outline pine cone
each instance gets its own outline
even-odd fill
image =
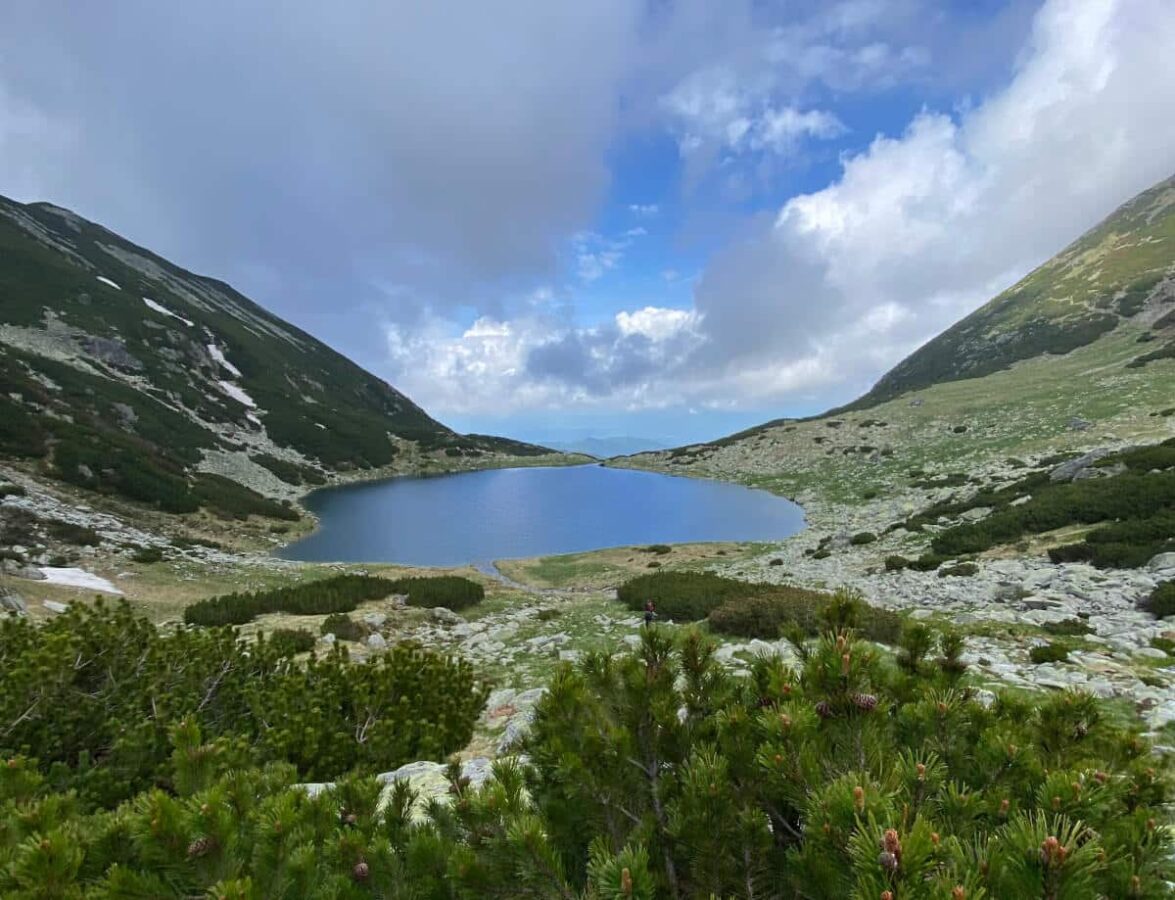
[[[815,711],[821,719],[830,719],[834,714],[831,705],[826,701],[821,701],[815,704]]]
[[[190,843],[187,849],[187,857],[190,859],[200,858],[215,850],[217,843],[214,837],[206,836],[201,836]]]
[[[352,875],[354,880],[358,882],[364,882],[369,878],[370,872],[368,864],[364,861],[360,861],[353,866]]]
[[[894,853],[887,850],[880,852],[878,862],[882,868],[891,873],[896,872],[898,865],[898,860]]]
[[[878,703],[878,698],[872,694],[868,694],[854,693],[850,698],[852,703],[859,709],[864,712],[869,712],[875,709]]]

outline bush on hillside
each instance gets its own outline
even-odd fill
[[[62,521],[52,521],[47,524],[47,531],[53,537],[65,543],[77,546],[99,546],[101,542],[101,537],[96,531],[88,527]]]
[[[317,615],[335,612],[351,612],[361,602],[383,598],[400,591],[399,582],[371,576],[355,575],[339,575],[319,580],[268,590],[215,596],[189,605],[184,612],[184,622],[190,625],[215,626],[244,624],[263,614],[281,612],[300,615]]]
[[[972,562],[964,562],[941,568],[937,572],[939,578],[950,577],[969,577],[978,573],[979,569],[978,565]]]
[[[900,571],[906,568],[911,563],[908,559],[900,555],[894,554],[886,556],[884,563],[886,572]]]
[[[860,532],[851,537],[850,542],[853,546],[857,546],[871,544],[877,540],[876,534],[869,532]]]
[[[1063,644],[1055,643],[1049,643],[1031,647],[1028,658],[1035,664],[1059,662],[1068,661],[1069,648]]]
[[[777,659],[757,659],[744,679],[724,671],[704,637],[690,632],[676,646],[655,627],[644,634],[641,647],[616,659],[599,654],[559,670],[535,713],[524,764],[500,761],[481,789],[449,770],[451,803],[420,804],[406,783],[386,788],[373,779],[352,778],[313,796],[300,787],[296,760],[335,748],[321,744],[312,702],[340,691],[353,702],[364,695],[417,711],[412,692],[444,698],[444,672],[405,658],[404,683],[361,680],[361,690],[306,665],[287,696],[309,693],[296,709],[310,739],[283,727],[286,742],[264,739],[256,745],[279,762],[262,768],[249,758],[248,734],[216,732],[197,721],[180,720],[165,733],[157,783],[114,813],[90,810],[65,792],[60,771],[18,755],[0,769],[0,896],[302,896],[420,898],[574,897],[699,900],[710,897],[1029,898],[1162,897],[1173,878],[1169,766],[1143,739],[1106,717],[1092,697],[1071,693],[1001,697],[983,705],[942,665],[925,661],[917,676],[896,672],[867,647],[844,634],[822,639],[796,672]],[[328,703],[316,714],[333,724],[343,706]],[[363,735],[382,743],[382,721]],[[355,734],[338,734],[335,743],[356,745]],[[340,667],[338,676],[382,666]]]
[[[785,585],[755,584],[699,572],[667,572],[633,578],[618,588],[618,598],[634,611],[643,610],[646,600],[653,599],[660,619],[682,622],[705,620],[713,631],[734,636],[773,640],[793,631],[812,637],[829,627],[856,627],[871,640],[893,644],[900,628],[900,617],[895,613],[866,604],[859,595],[841,591],[831,594]]]
[[[11,496],[26,496],[26,489],[20,485],[8,483],[2,483],[0,486],[0,499]]]
[[[485,590],[481,584],[460,576],[427,576],[397,579],[391,582],[392,588],[391,593],[403,594],[407,595],[407,605],[426,608],[444,607],[454,611],[464,609],[481,602],[485,596]]]
[[[981,521],[953,526],[935,535],[930,546],[934,555],[947,558],[981,552],[997,545],[1017,542],[1024,536],[1076,525],[1097,525],[1080,543],[1054,548],[1048,552],[1054,562],[1087,561],[1099,567],[1138,567],[1155,555],[1175,547],[1175,441],[1168,442],[1111,455],[1098,462],[1098,466],[1124,465],[1127,471],[1111,477],[1081,479],[1070,482],[1051,482],[1047,473],[1038,473],[1000,490],[983,489],[967,500],[938,503],[909,520],[908,526],[934,521],[941,516],[956,516],[969,509],[992,506],[993,512]]]
[[[368,629],[364,624],[357,622],[345,613],[333,613],[327,616],[320,627],[320,634],[325,635],[330,634],[341,640],[356,642],[362,641],[368,634]]]
[[[660,572],[635,577],[622,584],[617,591],[617,598],[631,610],[641,612],[649,599],[654,602],[660,618],[679,622],[698,621],[729,599],[751,596],[763,592],[763,586],[754,586],[706,572]]]
[[[181,629],[163,634],[123,603],[110,607],[100,601],[93,606],[72,603],[68,611],[39,626],[11,616],[0,624],[0,756],[37,753],[40,768],[59,786],[79,789],[83,803],[111,804],[156,784],[169,756],[168,730],[184,719],[192,720],[210,737],[225,735],[244,740],[249,749],[241,762],[279,760],[293,763],[306,781],[336,777],[354,769],[377,773],[418,758],[439,758],[467,743],[485,695],[468,664],[400,644],[363,665],[352,664],[341,649],[302,665],[283,658],[288,642],[245,642],[232,629]]]
[[[317,642],[312,633],[304,629],[295,629],[283,628],[275,630],[267,635],[272,650],[278,657],[288,657],[312,650]]]
[[[1167,581],[1156,586],[1146,600],[1145,607],[1155,618],[1165,618],[1175,614],[1175,581]]]
[[[132,560],[138,563],[148,564],[160,562],[164,559],[164,554],[162,548],[152,546],[142,547],[135,550],[132,555]]]

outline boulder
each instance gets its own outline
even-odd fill
[[[376,612],[366,614],[362,617],[362,621],[369,626],[373,628],[380,628],[387,622],[387,614]]]
[[[23,599],[20,595],[0,586],[0,611],[14,613],[18,615],[24,615],[27,611],[27,607]]]
[[[1111,448],[1098,448],[1075,459],[1060,464],[1049,473],[1050,482],[1065,482],[1088,476],[1083,474],[1092,467],[1094,463],[1113,452]]]
[[[68,608],[68,604],[64,604],[59,602],[48,600],[42,601],[42,606],[49,611],[56,614],[61,614],[66,612]]]
[[[448,625],[456,625],[464,621],[458,614],[444,607],[434,607],[431,612],[431,616],[433,620],[441,624]]]
[[[1147,566],[1148,570],[1152,572],[1157,572],[1167,570],[1175,570],[1175,552],[1167,552],[1158,554],[1150,559]]]
[[[384,637],[377,632],[369,635],[366,639],[366,644],[370,649],[377,650],[383,650],[387,648],[388,644]]]

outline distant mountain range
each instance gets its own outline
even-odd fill
[[[567,453],[580,453],[603,459],[665,448],[671,442],[632,436],[615,436],[613,437],[587,437],[574,440],[545,442],[548,447]]]
[[[494,437],[458,434],[435,420],[403,394],[306,333],[264,310],[223,282],[193,274],[67,210],[44,203],[22,204],[0,197],[0,457],[35,460],[45,474],[84,487],[179,511],[252,502],[244,484],[262,484],[273,476],[288,484],[316,483],[335,473],[413,466],[426,461],[470,467],[491,456],[547,454],[546,448]]]

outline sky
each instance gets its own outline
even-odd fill
[[[378,0],[78,4],[72,0],[5,0],[0,9],[0,195],[64,205],[192,270],[219,277],[383,377],[453,428],[545,441],[630,434],[676,444],[713,438],[773,418],[814,413],[855,398],[902,357],[1037,266],[1133,195],[1175,171],[1175,0],[634,0],[473,2]]]

